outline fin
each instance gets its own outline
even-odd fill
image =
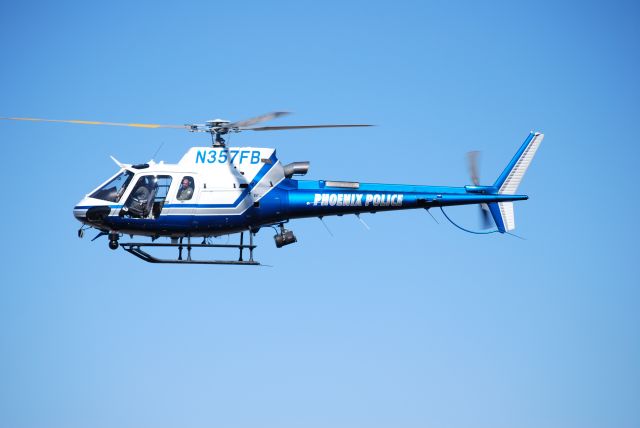
[[[523,177],[526,172],[544,137],[544,134],[537,132],[531,132],[513,158],[493,185],[496,193],[510,195],[516,194]],[[490,211],[498,229],[502,234],[515,229],[515,219],[513,202],[496,202],[488,204]]]

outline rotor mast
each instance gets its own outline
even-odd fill
[[[237,128],[232,128],[228,126],[232,123],[230,121],[222,119],[214,119],[205,122],[205,124],[186,124],[185,127],[187,127],[190,132],[206,132],[210,134],[212,139],[212,147],[226,147],[226,140],[222,136],[229,133],[230,131],[237,132],[241,131]]]

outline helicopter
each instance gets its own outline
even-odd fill
[[[170,125],[8,117],[1,120],[10,120],[135,127],[152,129],[159,128],[183,129],[195,133],[210,133],[211,145],[191,147],[176,164],[151,161],[137,164],[125,164],[112,157],[119,169],[116,173],[83,197],[73,208],[73,215],[82,224],[77,234],[82,239],[85,230],[92,228],[99,232],[91,241],[106,235],[110,249],[120,248],[149,263],[260,265],[254,258],[254,236],[263,228],[273,228],[275,245],[280,248],[297,242],[297,236],[284,226],[294,219],[352,214],[360,218],[360,214],[410,209],[424,209],[439,208],[450,222],[463,231],[477,234],[508,233],[515,229],[514,202],[528,199],[527,195],[517,194],[518,187],[544,137],[543,133],[531,131],[493,185],[480,185],[477,166],[477,152],[469,152],[469,162],[472,184],[461,187],[367,183],[355,181],[321,180],[306,180],[295,178],[307,174],[311,162],[301,161],[284,164],[278,159],[275,148],[255,147],[228,147],[224,135],[246,131],[276,131],[302,129],[368,127],[373,125],[363,124],[343,124],[276,126],[255,126],[290,113],[286,112],[272,112],[246,120],[233,122],[221,119],[213,119],[201,124]],[[446,214],[444,207],[460,205],[479,205],[484,228],[477,232],[458,225]],[[238,257],[226,259],[196,258],[191,252],[201,248],[220,248],[239,252]],[[239,234],[239,244],[212,243],[214,237]],[[163,248],[178,249],[176,258],[167,258],[152,254]],[[152,238],[150,242],[141,240],[122,242],[124,236]],[[169,242],[156,242],[161,238],[168,238]],[[493,222],[495,230],[487,230]],[[248,233],[248,244],[243,238]]]

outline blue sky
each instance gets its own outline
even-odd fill
[[[469,184],[464,153],[481,149],[482,183],[492,183],[532,128],[547,135],[522,185],[530,200],[516,205],[516,232],[525,238],[468,235],[419,211],[367,215],[368,231],[353,217],[327,218],[333,238],[316,218],[291,223],[299,243],[276,250],[269,230],[258,234],[258,259],[274,267],[255,268],[147,265],[121,251],[110,252],[105,241],[78,240],[73,204],[116,170],[109,154],[125,162],[146,162],[163,143],[157,158],[175,163],[190,146],[208,144],[206,137],[170,130],[144,130],[50,124],[0,123],[4,189],[11,199],[0,215],[4,224],[0,284],[0,426],[7,427],[301,427],[427,427],[636,427],[640,425],[640,301],[638,260],[636,123],[639,116],[639,8],[634,2],[176,2],[6,2],[0,5],[2,48],[0,115],[180,124],[218,117],[240,119],[279,109],[297,113],[278,124],[373,122],[377,128],[233,135],[231,144],[276,147],[283,162],[311,160],[309,178],[448,185]],[[456,220],[473,228],[477,212],[469,207],[450,210]]]

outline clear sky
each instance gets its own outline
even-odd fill
[[[376,128],[234,135],[231,144],[276,147],[283,162],[311,160],[309,178],[448,185],[469,184],[465,152],[480,149],[483,183],[491,184],[531,129],[547,135],[520,189],[531,200],[516,204],[516,233],[526,238],[467,235],[440,220],[438,225],[422,210],[363,216],[372,229],[368,231],[352,216],[326,219],[333,238],[316,218],[291,223],[299,243],[276,250],[270,229],[258,234],[258,260],[274,267],[155,266],[107,248],[106,240],[77,239],[72,209],[82,196],[117,170],[109,155],[128,163],[146,162],[164,142],[157,158],[174,163],[192,145],[208,145],[207,137],[173,130],[149,130],[32,123],[0,123],[1,174],[7,202],[2,213],[2,268],[0,272],[0,428],[268,427],[640,427],[640,294],[637,217],[640,21],[638,2],[601,1],[461,2],[248,2],[20,2],[1,3],[0,115],[180,124],[220,117],[236,120],[279,109],[297,113],[273,124],[374,122]],[[450,210],[455,219],[469,227],[477,225],[475,206]]]

